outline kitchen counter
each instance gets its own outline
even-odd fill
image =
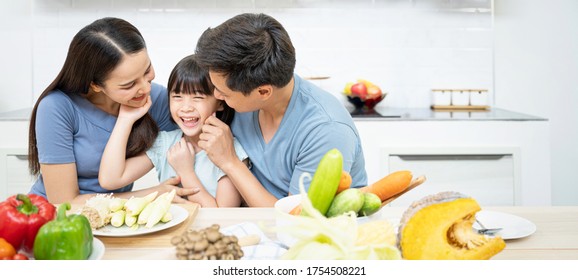
[[[32,108],[23,108],[25,109],[21,109],[12,111],[0,112],[0,121],[27,121],[30,119],[30,115],[32,111]]]
[[[354,116],[354,120],[361,139],[361,143],[364,153],[368,182],[375,182],[397,167],[390,167],[390,156],[418,153],[434,155],[469,155],[492,154],[512,155],[513,171],[499,178],[512,178],[506,189],[509,193],[513,193],[514,197],[510,205],[543,206],[551,204],[550,155],[550,135],[549,123],[546,119],[496,108],[486,111],[464,111],[448,112],[434,111],[429,108],[378,108],[375,115],[367,114]],[[0,142],[0,178],[15,178],[7,174],[27,174],[28,131],[30,108],[0,113],[0,130],[7,131]],[[0,197],[29,186],[29,179],[16,181],[11,180],[0,180]],[[454,185],[459,189],[459,181],[445,181]],[[437,174],[450,173],[453,170],[442,170]],[[430,171],[418,171],[424,174],[434,176]],[[501,195],[488,191],[488,195]],[[431,177],[432,184],[436,181],[435,177]],[[143,185],[150,181],[144,180]],[[479,170],[474,167],[469,170]]]
[[[483,210],[499,211],[519,216],[532,221],[537,227],[536,232],[524,238],[506,241],[506,248],[492,259],[497,260],[558,260],[563,259],[578,260],[578,211],[578,207],[487,207]],[[219,224],[222,228],[245,222],[252,222],[270,228],[275,225],[275,212],[273,208],[203,208],[192,211],[189,204],[185,206],[191,211],[190,220],[186,222],[187,226],[193,229],[200,229],[208,227],[214,224]],[[168,259],[175,259],[175,250],[173,246],[142,245],[138,243],[143,237],[132,237],[100,238],[104,243],[106,248],[103,259],[128,259],[135,260]],[[380,213],[382,218],[389,220],[399,219],[406,208],[394,207],[384,207]],[[166,231],[149,234],[150,238],[168,238]],[[271,232],[264,232],[271,239],[276,240],[275,234]]]
[[[377,108],[372,111],[357,111],[352,108],[348,108],[354,120],[359,121],[446,121],[457,120],[480,121],[547,121],[546,118],[539,117],[497,108],[492,108],[488,110],[462,111],[438,111],[427,108]],[[0,113],[0,121],[28,121],[31,113],[31,108],[27,108]]]
[[[377,107],[373,110],[367,111],[356,110],[352,108],[348,109],[355,121],[450,121],[454,120],[471,121],[547,121],[546,118],[539,117],[497,108],[493,108],[486,110],[455,110],[451,111],[443,110],[433,110],[429,108],[381,108]]]

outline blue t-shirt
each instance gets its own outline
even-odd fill
[[[289,104],[279,127],[272,139],[266,145],[261,132],[257,112],[236,113],[235,117],[231,126],[233,132],[247,153],[252,163],[252,172],[265,188],[277,198],[285,197],[289,194],[299,194],[299,178],[305,171],[313,175],[321,158],[331,149],[336,148],[343,154],[343,169],[351,173],[352,179],[352,187],[359,187],[367,185],[367,175],[365,169],[365,162],[360,139],[352,118],[342,103],[334,96],[294,74],[295,85]],[[309,181],[305,180],[305,190],[309,188]]]
[[[167,132],[161,132],[156,139],[154,144],[146,153],[149,158],[155,167],[160,182],[172,177],[176,176],[176,173],[167,160],[167,151],[178,142],[182,138],[183,134],[181,129]],[[215,198],[219,179],[226,174],[211,161],[205,151],[203,150],[195,154],[195,163],[194,167],[195,173],[203,185],[204,188]],[[248,157],[243,148],[238,141],[234,138],[234,146],[236,154],[240,160],[244,160]]]
[[[132,190],[133,183],[120,189],[112,191],[104,189],[99,185],[98,178],[99,168],[103,152],[116,122],[117,117],[102,111],[81,95],[76,93],[67,94],[59,90],[55,90],[45,97],[38,105],[36,119],[36,131],[39,162],[43,164],[57,164],[76,163],[76,167],[80,194],[95,193],[126,192]],[[153,82],[150,95],[153,103],[149,111],[152,117],[157,123],[161,130],[173,130],[178,128],[171,120],[168,104],[168,97],[166,88]],[[46,196],[46,191],[41,174],[32,187],[30,193]]]

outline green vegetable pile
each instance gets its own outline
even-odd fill
[[[311,174],[305,173],[300,177],[300,186],[302,211],[303,215],[292,215],[278,211],[277,215],[282,215],[281,219],[287,219],[288,224],[284,226],[279,226],[274,229],[279,232],[287,233],[298,240],[282,257],[282,259],[293,260],[314,259],[331,260],[344,259],[355,260],[370,259],[393,260],[401,259],[401,255],[397,247],[386,244],[355,245],[358,238],[358,231],[357,216],[355,212],[351,211],[334,217],[328,218],[317,210],[313,205],[304,188],[303,181],[306,178],[311,178]]]

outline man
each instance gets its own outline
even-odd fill
[[[366,186],[367,182],[363,153],[359,136],[350,114],[336,97],[294,74],[295,51],[288,34],[280,23],[269,15],[248,13],[236,16],[216,27],[207,29],[198,40],[196,54],[200,65],[208,69],[211,80],[215,87],[215,97],[224,101],[237,112],[230,129],[215,117],[208,118],[204,125],[199,144],[205,150],[212,161],[228,175],[238,189],[247,204],[253,207],[270,207],[279,199],[288,195],[299,193],[299,180],[304,171],[313,175],[324,153],[336,147],[343,155],[343,169],[352,175],[352,187]],[[253,167],[248,167],[238,160],[233,149],[233,133],[249,155]],[[306,190],[310,182],[306,181]]]

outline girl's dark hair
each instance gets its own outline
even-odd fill
[[[210,80],[207,70],[199,66],[195,55],[190,55],[180,60],[173,69],[169,77],[167,89],[170,98],[171,92],[182,94],[189,94],[198,93],[212,96],[214,93],[214,87]],[[216,117],[228,125],[232,123],[235,111],[223,101],[222,100],[223,110],[216,112]]]
[[[80,30],[71,41],[66,59],[61,70],[54,80],[42,93],[38,99],[32,111],[29,129],[29,170],[32,175],[38,175],[40,171],[35,126],[37,109],[42,99],[55,90],[59,90],[68,95],[76,94],[85,95],[89,92],[91,82],[102,87],[108,77],[109,73],[115,69],[125,55],[137,53],[146,49],[146,44],[138,29],[125,20],[110,17],[97,20]],[[126,156],[131,157],[141,153],[151,147],[158,133],[158,126],[148,113],[134,124],[129,137]]]

